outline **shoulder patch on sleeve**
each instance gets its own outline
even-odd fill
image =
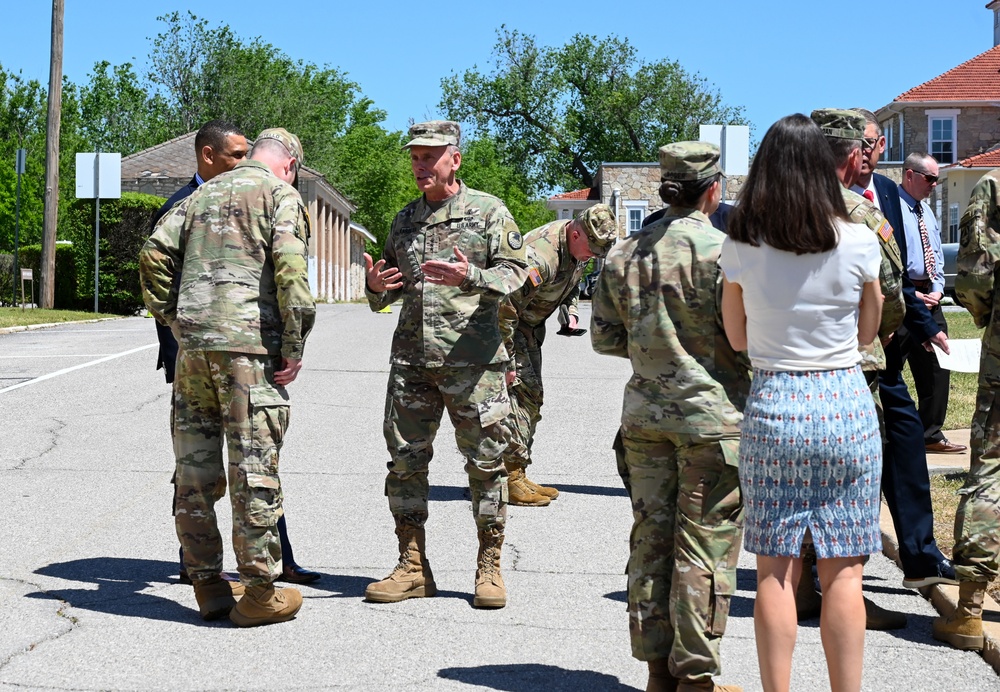
[[[514,250],[518,250],[522,247],[523,243],[523,238],[519,231],[513,230],[508,232],[507,239],[510,248]]]
[[[543,281],[540,273],[536,267],[532,266],[528,272],[528,277],[532,284],[536,287],[540,285]]]
[[[891,237],[892,237],[893,231],[892,227],[886,219],[883,219],[881,224],[876,232],[882,241],[883,242],[888,242]]]

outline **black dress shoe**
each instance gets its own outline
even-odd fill
[[[320,573],[308,570],[296,565],[290,565],[284,567],[282,574],[276,580],[281,581],[298,584],[306,584],[314,582],[320,579],[322,575]]]
[[[935,574],[922,577],[914,577],[904,576],[902,583],[904,588],[916,589],[937,584],[943,584],[958,585],[958,581],[952,563],[946,557],[937,563]]]

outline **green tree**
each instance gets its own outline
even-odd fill
[[[10,253],[14,251],[17,177],[15,170],[15,157],[17,148],[26,148],[26,170],[21,181],[20,225],[20,243],[24,245],[40,242],[41,238],[44,198],[44,180],[46,96],[43,86],[36,80],[24,81],[20,75],[6,71],[0,65],[0,253]]]
[[[170,139],[169,110],[164,99],[158,95],[150,96],[144,85],[140,83],[130,62],[112,67],[108,61],[102,61],[95,64],[87,85],[80,87],[79,94],[81,133],[90,148],[106,152],[118,152],[125,156]]]
[[[217,45],[219,32],[229,33],[228,26],[218,30],[209,29],[207,20],[200,19],[189,10],[185,16],[176,11],[166,15],[158,16],[157,20],[167,25],[164,32],[151,39],[152,46],[149,56],[150,69],[146,76],[149,82],[168,103],[171,109],[172,128],[180,135],[196,129],[208,119],[203,111],[206,103],[204,97],[206,90],[204,76],[205,63]]]
[[[468,186],[494,195],[503,200],[522,232],[525,233],[554,219],[556,214],[545,207],[536,190],[517,168],[507,163],[508,158],[499,144],[489,136],[462,142],[463,155],[459,176]]]
[[[454,74],[442,80],[443,97],[439,105],[450,118],[472,123],[479,134],[488,134],[507,144],[505,156],[526,178],[545,188],[593,187],[597,167],[604,161],[655,161],[658,147],[673,140],[697,138],[699,123],[748,124],[741,107],[726,106],[720,94],[700,76],[686,72],[678,63],[663,59],[649,63],[639,59],[635,48],[625,39],[576,34],[562,47],[538,46],[534,37],[501,26],[494,50],[494,69],[486,75],[474,67],[460,75]]]

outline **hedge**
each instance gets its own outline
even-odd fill
[[[77,284],[77,269],[72,245],[61,243],[56,245],[55,262],[55,279],[54,308],[68,310],[87,309],[87,306],[82,306],[76,294]],[[20,247],[18,261],[20,268],[32,268],[34,280],[32,284],[26,284],[26,289],[33,285],[33,297],[29,300],[38,306],[40,304],[41,284],[40,260],[43,246],[37,244]],[[20,282],[18,278],[17,293],[17,301],[21,299]],[[89,307],[92,308],[92,301]]]

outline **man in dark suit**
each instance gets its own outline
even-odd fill
[[[904,575],[903,587],[918,588],[940,583],[957,585],[954,568],[937,547],[933,534],[934,522],[922,422],[902,376],[904,360],[898,337],[894,335],[884,346],[887,367],[879,375],[879,393],[885,416],[885,431],[882,488],[896,530]],[[855,109],[866,117],[862,173],[853,189],[875,203],[892,226],[905,266],[908,251],[905,239],[899,193],[895,182],[874,172],[885,146],[885,140],[874,114],[864,109]],[[919,297],[907,274],[903,272],[903,291],[906,310],[903,326],[911,336],[930,350],[932,342],[949,353],[947,334],[943,332]]]
[[[725,233],[727,225],[728,218],[734,207],[727,203],[721,202],[716,211],[711,214],[709,219],[713,227]],[[644,228],[650,225],[666,214],[667,206],[649,215],[643,220],[641,228]]]
[[[191,181],[174,193],[153,217],[152,224],[153,229],[162,217],[175,205],[192,194],[200,185],[219,174],[234,169],[237,163],[247,157],[248,143],[244,134],[233,124],[220,120],[211,120],[200,128],[195,137],[195,146],[197,162],[197,170]],[[282,514],[277,523],[282,552],[283,572],[279,580],[303,584],[315,581],[322,577],[319,573],[302,568],[295,563],[291,546],[288,539],[285,518]],[[169,327],[156,322],[159,345],[157,369],[163,368],[167,384],[173,383],[178,345]],[[190,583],[183,562],[183,552],[181,552],[180,580],[184,583]]]

